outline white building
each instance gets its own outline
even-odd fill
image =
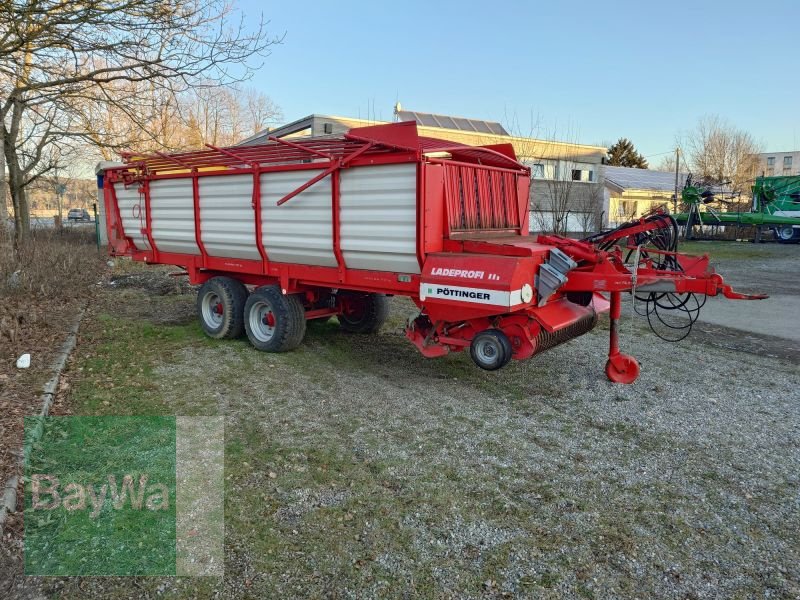
[[[800,175],[800,150],[788,152],[770,152],[758,154],[759,163],[757,175],[776,176]]]

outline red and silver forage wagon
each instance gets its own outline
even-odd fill
[[[724,294],[727,298],[752,298],[733,292],[708,265],[708,259],[676,253],[677,230],[670,216],[658,213],[581,241],[557,236],[531,237],[528,233],[530,170],[518,161],[511,144],[474,147],[419,136],[414,122],[357,128],[340,137],[273,139],[267,144],[148,156],[126,156],[126,165],[107,168],[102,175],[110,252],[150,263],[177,265],[185,269],[192,283],[201,284],[196,307],[205,333],[216,338],[246,336],[257,349],[276,352],[290,350],[302,341],[308,319],[337,316],[343,329],[354,332],[376,332],[388,314],[387,295],[409,296],[419,308],[419,315],[408,323],[405,335],[428,358],[468,348],[477,366],[494,371],[514,359],[522,360],[593,329],[599,312],[610,309],[612,338],[605,372],[613,382],[634,382],[640,370],[636,359],[619,352],[617,330],[623,291],[644,302],[649,317],[664,310],[685,309],[690,324],[706,295]]]

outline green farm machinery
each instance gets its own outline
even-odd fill
[[[690,174],[681,193],[682,202],[687,208],[686,212],[673,215],[678,224],[684,227],[686,240],[694,237],[695,226],[748,226],[756,228],[756,241],[760,241],[763,230],[771,230],[778,241],[784,243],[800,243],[800,176],[758,177],[752,189],[753,200],[751,210],[746,212],[724,212],[711,207],[715,203],[724,205],[732,203],[732,198],[725,199],[725,192],[701,182],[693,182]]]

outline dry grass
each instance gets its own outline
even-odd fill
[[[0,482],[4,482],[17,468],[17,458],[22,439],[23,417],[39,412],[42,386],[51,374],[51,363],[79,309],[92,295],[107,268],[105,255],[96,248],[93,228],[66,228],[61,232],[48,229],[33,230],[31,241],[17,252],[13,251],[12,232],[0,226]],[[15,368],[16,359],[23,353],[31,354],[31,368],[23,370]]]
[[[15,253],[12,248],[11,232],[0,229],[0,295],[33,298],[59,297],[72,299],[85,295],[87,288],[97,281],[97,274],[103,258],[95,243],[94,228],[66,228],[60,232],[52,229],[37,229],[32,231],[31,240]]]

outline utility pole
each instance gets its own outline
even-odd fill
[[[676,146],[675,155],[675,192],[673,206],[673,213],[678,213],[678,199],[679,177],[679,164],[680,150]]]
[[[54,184],[57,200],[57,219],[53,219],[56,221],[56,229],[60,231],[63,227],[63,197],[66,190],[66,185],[59,179],[59,168],[57,165],[54,170],[54,178],[55,186]]]

